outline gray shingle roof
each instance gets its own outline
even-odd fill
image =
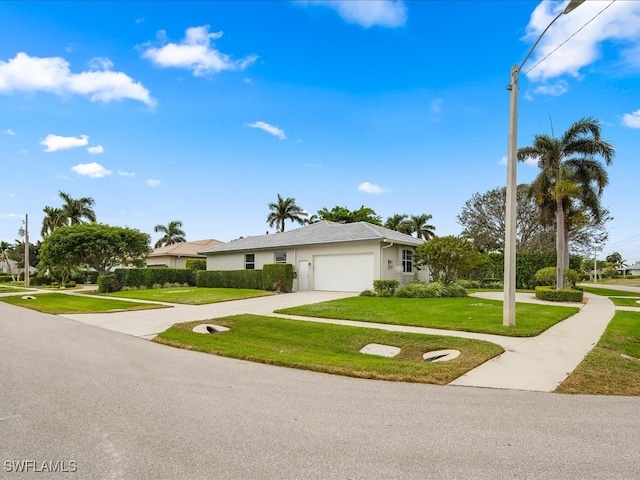
[[[322,221],[300,228],[280,233],[242,238],[223,244],[200,250],[198,254],[210,254],[227,252],[265,249],[334,243],[385,240],[404,245],[417,246],[423,244],[424,240],[382,227],[365,222],[348,223],[344,224],[326,221]]]
[[[183,242],[157,248],[150,254],[148,255],[149,257],[166,256],[197,256],[199,251],[222,243],[221,241],[214,239],[207,239],[201,240],[187,242]]]

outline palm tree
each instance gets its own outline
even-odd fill
[[[16,246],[4,241],[0,241],[0,262],[5,262],[8,272],[13,278],[13,273],[11,268],[11,264],[9,261],[9,256],[12,251]]]
[[[44,237],[50,233],[55,229],[59,227],[67,225],[68,219],[63,209],[54,207],[45,206],[43,209],[45,216],[43,219],[41,231],[41,236]]]
[[[395,214],[392,216],[387,218],[387,219],[383,226],[386,228],[396,231],[410,234],[410,227],[408,223],[407,216],[406,214]]]
[[[182,221],[174,220],[169,222],[167,226],[159,224],[154,227],[154,231],[165,234],[155,243],[154,248],[158,248],[164,246],[173,245],[171,244],[186,242],[185,233],[181,228],[183,224]]]
[[[588,116],[579,120],[570,126],[560,139],[543,134],[534,136],[533,145],[518,150],[518,161],[536,160],[541,171],[531,185],[532,194],[541,208],[543,221],[549,222],[555,217],[556,233],[557,267],[556,288],[560,290],[564,287],[564,270],[568,267],[567,212],[576,208],[574,202],[578,202],[581,208],[590,212],[596,221],[601,218],[603,211],[600,205],[600,198],[604,188],[608,183],[608,174],[597,157],[603,157],[607,166],[611,165],[614,155],[614,146],[601,138],[600,122]]]
[[[285,221],[288,220],[294,221],[302,225],[305,224],[305,218],[308,214],[295,203],[295,199],[290,197],[283,199],[278,192],[277,197],[278,197],[277,202],[269,203],[268,207],[271,211],[266,219],[270,227],[276,226],[276,232],[284,232],[285,228]]]
[[[422,239],[429,240],[435,236],[435,226],[427,223],[432,217],[432,215],[426,214],[422,214],[420,215],[410,215],[409,219],[407,223],[409,229],[408,232],[409,234],[416,233],[418,239]]]
[[[91,222],[96,222],[96,216],[93,207],[95,203],[95,199],[88,197],[83,197],[76,199],[73,198],[67,193],[60,191],[59,194],[64,203],[62,209],[70,225],[84,223],[83,218]]]

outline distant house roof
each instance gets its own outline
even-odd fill
[[[196,257],[201,256],[197,253],[201,250],[223,244],[221,241],[214,239],[206,239],[195,241],[178,243],[154,249],[154,251],[147,257],[171,256],[184,257]]]
[[[640,262],[630,266],[624,266],[617,269],[619,271],[638,270],[640,270]]]
[[[344,224],[327,221],[322,221],[293,230],[284,232],[243,238],[219,245],[200,250],[200,254],[211,254],[227,252],[313,245],[349,242],[370,241],[385,241],[393,242],[403,245],[417,246],[423,244],[424,240],[392,230],[365,222],[348,223]]]

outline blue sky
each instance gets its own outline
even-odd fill
[[[384,218],[395,213],[430,213],[438,235],[459,234],[462,228],[455,219],[471,195],[505,185],[509,93],[506,89],[511,65],[520,63],[542,30],[566,2],[510,1],[350,1],[106,2],[0,2],[0,160],[3,182],[0,192],[0,239],[14,241],[25,213],[29,214],[32,241],[38,238],[44,205],[59,206],[58,191],[94,198],[99,222],[135,227],[157,238],[152,226],[182,219],[188,240],[215,238],[223,241],[267,232],[267,206],[280,192],[312,214],[324,206],[371,207]],[[618,250],[629,263],[640,260],[640,222],[638,218],[640,111],[640,2],[590,0],[554,23],[525,66],[520,80],[518,145],[525,146],[539,133],[560,133],[579,117],[592,116],[602,121],[603,137],[616,145],[616,156],[603,202],[615,218],[609,225],[610,239],[600,257]],[[518,165],[518,182],[530,182],[538,172],[536,166]],[[532,65],[577,32],[573,37],[530,72]]]

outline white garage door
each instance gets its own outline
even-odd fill
[[[348,291],[359,292],[364,290],[373,288],[373,253],[364,253],[362,254],[328,255],[314,256],[314,286],[315,290],[335,291]]]

